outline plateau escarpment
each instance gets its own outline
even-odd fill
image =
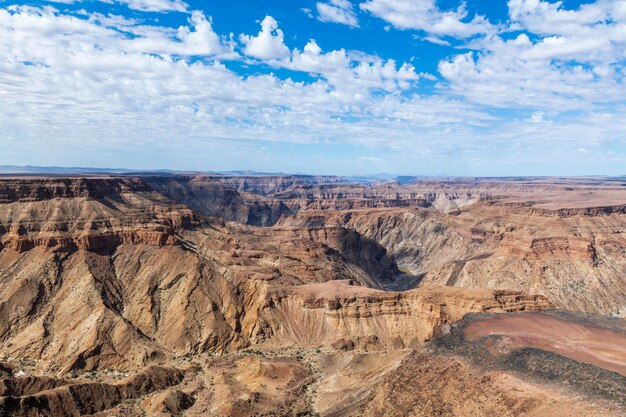
[[[186,205],[202,215],[210,217],[217,217],[227,220],[257,226],[269,226],[275,224],[281,216],[291,214],[291,210],[280,201],[264,198],[262,194],[281,185],[258,184],[254,186],[248,186],[245,181],[241,184],[224,183],[225,179],[208,177],[149,177],[144,180],[155,190],[176,201]],[[249,188],[258,194],[248,193]]]
[[[418,346],[431,339],[441,326],[458,320],[470,312],[486,312],[539,311],[553,307],[548,300],[540,296],[531,296],[516,292],[497,292],[489,290],[472,290],[462,291],[452,288],[426,287],[404,292],[390,293],[363,287],[353,287],[343,280],[297,286],[286,292],[273,292],[269,297],[269,304],[273,308],[261,310],[257,322],[257,332],[254,338],[259,346],[286,347],[295,345],[305,347],[332,346],[359,347],[373,349],[399,349]]]
[[[67,250],[77,248],[92,250],[107,249],[122,243],[145,243],[157,245],[174,244],[173,234],[175,229],[189,227],[199,223],[195,213],[187,207],[173,202],[152,190],[139,179],[91,179],[18,180],[0,180],[2,208],[0,212],[0,247],[12,248],[21,252],[37,247],[59,248]]]
[[[59,198],[77,198],[86,197],[94,199],[107,197],[111,195],[144,192],[151,192],[150,188],[140,178],[22,178],[7,178],[0,180],[0,203],[4,204],[18,202],[28,202],[48,200]]]

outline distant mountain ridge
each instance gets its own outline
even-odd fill
[[[252,170],[229,170],[223,171],[181,170],[163,169],[145,170],[122,168],[66,167],[59,166],[7,165],[0,165],[0,176],[12,176],[16,175],[33,176],[41,175],[52,176],[119,175],[148,176],[181,176],[190,175],[195,176],[260,177],[265,176],[307,178],[336,178],[351,182],[364,184],[394,182],[401,184],[410,184],[426,180],[438,180],[453,181],[461,179],[513,181],[524,180],[553,179],[571,179],[575,178],[588,179],[601,179],[605,181],[626,181],[626,174],[618,176],[588,175],[578,176],[488,176],[447,176],[405,175],[386,173],[358,175],[318,175],[299,172],[293,173],[256,171]]]

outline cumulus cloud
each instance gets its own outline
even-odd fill
[[[563,3],[559,1],[554,3],[538,0],[509,0],[508,4],[510,17],[513,22],[519,22],[526,28],[535,33],[548,34],[577,34],[580,29],[586,26],[603,23],[610,17],[613,9],[620,9],[624,3],[619,1],[601,1],[581,5],[578,10],[568,10],[563,8]]]
[[[537,0],[509,0],[509,13],[512,23],[531,33],[538,34],[541,38],[533,52],[554,59],[567,58],[581,62],[585,62],[605,64],[617,62],[626,58],[625,50],[626,38],[626,1],[618,1],[600,0],[594,3],[580,5],[577,9],[565,9],[561,2],[553,3]]]
[[[150,53],[164,55],[201,56],[224,55],[234,55],[232,42],[226,38],[218,36],[213,30],[211,21],[200,11],[192,11],[189,20],[189,26],[181,26],[175,30],[163,27],[147,26],[125,26],[126,30],[135,36],[125,40],[128,49],[143,53]]]
[[[201,11],[194,10],[189,18],[189,25],[173,29],[156,26],[125,26],[126,31],[134,36],[130,38],[125,38],[121,42],[125,44],[123,48],[133,51],[162,55],[201,56],[212,56],[216,55],[227,56],[234,56],[234,45],[228,38],[218,36],[213,29],[211,22]]]
[[[170,12],[174,11],[181,12],[186,12],[189,5],[181,0],[98,0],[107,3],[114,1],[121,4],[124,4],[131,9],[140,11],[161,12]],[[54,2],[67,4],[83,2],[86,0],[53,0]]]
[[[424,74],[417,74],[414,67],[406,63],[398,66],[393,59],[385,60],[378,57],[361,54],[351,54],[343,49],[324,53],[316,41],[310,40],[301,51],[294,49],[291,59],[281,62],[282,66],[294,70],[303,71],[319,75],[328,81],[335,89],[343,91],[354,90],[370,90],[377,89],[390,92],[407,89]]]
[[[315,40],[310,40],[301,51],[295,47],[291,52],[284,43],[284,36],[275,19],[270,16],[266,16],[262,23],[262,29],[256,37],[241,34],[240,39],[244,46],[244,54],[261,59],[271,66],[277,68],[284,68],[296,71],[306,72],[325,80],[334,90],[345,92],[351,91],[360,94],[364,91],[381,90],[391,92],[408,88],[421,77],[431,77],[427,74],[417,74],[414,67],[406,63],[399,65],[393,59],[385,60],[379,57],[365,54],[360,52],[349,52],[343,49],[324,52]]]
[[[456,10],[444,11],[437,6],[436,0],[368,0],[360,4],[361,9],[390,23],[398,29],[413,29],[423,31],[430,35],[441,36],[448,36],[462,39],[477,35],[491,33],[496,29],[485,17],[477,15],[468,20],[468,13],[463,2]]]
[[[332,0],[329,2],[320,2],[316,3],[316,7],[318,14],[318,19],[323,22],[329,22],[342,24],[353,27],[358,27],[358,21],[351,2],[348,0]]]
[[[281,29],[278,28],[278,23],[272,16],[266,16],[261,23],[261,29],[257,36],[253,36],[242,34],[239,40],[245,45],[244,52],[246,55],[264,60],[268,60],[284,58],[289,55],[289,50],[284,42],[284,35]]]
[[[314,41],[275,62],[286,68],[318,74],[320,78],[307,84],[266,74],[243,77],[225,67],[220,51],[227,47],[223,37],[214,37],[207,18],[201,13],[192,13],[189,27],[175,30],[159,26],[148,26],[120,17],[91,14],[84,16],[69,15],[50,8],[12,7],[0,10],[0,82],[2,87],[0,123],[9,138],[18,132],[23,143],[33,144],[51,136],[65,142],[97,145],[110,142],[112,146],[150,144],[175,148],[183,137],[187,147],[201,146],[202,141],[255,139],[270,141],[311,142],[328,139],[387,145],[388,134],[397,123],[401,132],[395,139],[397,144],[414,137],[416,130],[460,123],[464,112],[472,114],[473,121],[488,117],[461,104],[438,99],[375,95],[376,90],[394,92],[406,88],[419,77],[409,65],[366,55],[354,56],[343,50],[324,53]],[[273,19],[265,19],[266,25],[278,36]],[[275,58],[284,54],[263,54],[254,52],[266,58]],[[193,53],[207,55],[207,60],[197,60]]]
[[[495,36],[476,41],[473,46],[479,53],[470,52],[456,55],[439,63],[439,71],[448,82],[454,92],[480,103],[496,106],[550,108],[581,110],[614,105],[623,101],[626,91],[623,81],[623,75],[626,46],[626,32],[621,11],[625,2],[602,1],[582,5],[576,9],[565,9],[561,2],[553,3],[537,0],[510,0],[508,4],[512,26],[526,30],[534,36],[523,33],[512,39]]]
[[[211,21],[200,11],[191,12],[188,26],[181,26],[177,29],[160,26],[140,25],[134,20],[112,15],[106,16],[97,13],[89,14],[85,18],[64,14],[50,7],[39,8],[24,6],[11,6],[6,9],[0,9],[0,23],[5,32],[6,39],[13,39],[25,44],[36,41],[54,48],[58,43],[76,47],[76,52],[69,48],[69,52],[80,53],[86,44],[91,44],[96,47],[106,46],[129,52],[165,55],[198,56],[208,56],[224,54],[233,54],[232,45],[228,39],[218,36],[212,29]],[[29,52],[21,45],[17,45],[10,52],[18,51],[25,57],[34,54],[43,54],[44,51],[34,50]]]

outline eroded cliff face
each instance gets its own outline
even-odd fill
[[[28,202],[48,200],[58,198],[73,198],[86,197],[94,199],[120,194],[149,192],[150,188],[140,178],[18,178],[8,178],[0,180],[0,203]]]
[[[4,415],[19,416],[43,416],[47,417],[91,415],[109,409],[124,401],[131,401],[157,391],[163,390],[181,383],[184,377],[184,373],[174,368],[151,366],[131,376],[115,382],[73,381],[66,381],[34,377],[30,378],[30,384],[22,386],[18,383],[6,391],[0,399],[0,410]]]
[[[481,293],[479,298],[468,298],[451,288],[434,300],[415,292],[393,294],[348,285],[320,287],[346,294],[341,298],[310,300],[319,290],[315,287],[298,287],[288,291],[278,278],[274,285],[264,276],[242,276],[222,264],[178,247],[154,247],[146,245],[120,245],[113,254],[104,255],[82,250],[69,254],[37,248],[21,254],[7,248],[1,255],[3,291],[0,295],[0,347],[5,356],[22,359],[35,359],[39,369],[62,375],[76,370],[133,369],[170,358],[191,353],[232,351],[252,345],[291,346],[295,343],[304,346],[332,345],[342,339],[351,343],[369,343],[373,346],[395,348],[417,345],[430,338],[439,325],[453,321],[469,311],[509,311],[541,309],[551,307],[547,300],[517,293],[503,302],[502,294],[494,292]],[[327,278],[311,273],[311,280]]]
[[[359,347],[376,350],[416,347],[431,339],[441,326],[457,321],[469,312],[487,312],[541,311],[553,307],[545,297],[526,295],[520,292],[480,290],[462,290],[454,288],[425,287],[409,291],[393,293],[362,287],[350,286],[348,281],[329,281],[329,282],[292,287],[289,291],[272,291],[268,294],[267,303],[271,308],[261,309],[250,337],[258,346],[277,348],[295,346],[309,347],[328,346],[351,349]]]
[[[282,220],[281,224],[303,227],[331,224],[351,228],[383,245],[395,258],[400,266],[420,278],[422,283],[475,288],[514,289],[547,296],[557,307],[596,313],[620,315],[626,312],[626,217],[618,211],[591,213],[587,210],[568,214],[538,211],[530,213],[516,205],[475,204],[450,215],[442,213],[432,208],[410,209],[353,210],[340,212],[306,211]]]
[[[191,227],[198,224],[198,218],[192,210],[185,206],[174,202],[155,192],[139,179],[126,178],[110,179],[74,179],[61,180],[1,180],[0,185],[4,190],[0,214],[0,248],[5,247],[21,252],[37,247],[46,247],[57,250],[107,250],[124,243],[163,245],[172,245],[174,241],[173,230]]]
[[[341,177],[330,176],[292,175],[270,175],[248,176],[243,175],[241,176],[228,176],[216,177],[215,179],[226,186],[234,189],[239,192],[265,196],[272,196],[290,189],[302,187],[310,187],[323,186],[327,184],[339,184],[337,185],[347,184],[347,180]]]
[[[255,186],[247,186],[245,180],[241,185],[225,179],[217,177],[148,177],[144,179],[153,189],[174,200],[188,206],[198,213],[210,217],[218,217],[228,221],[232,221],[257,226],[270,226],[276,223],[281,216],[291,214],[291,210],[281,202],[264,198],[262,194],[264,190],[268,191],[281,186],[254,182]],[[256,191],[260,195],[251,194],[248,190]]]

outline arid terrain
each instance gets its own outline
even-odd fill
[[[626,416],[626,178],[401,178],[385,181],[289,175],[98,175],[74,176],[2,176],[0,184],[0,416],[530,416]]]

